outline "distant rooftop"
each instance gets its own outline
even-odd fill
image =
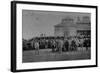
[[[79,17],[79,15],[76,19],[77,19],[75,23],[75,18],[73,17],[68,16],[68,17],[63,18],[61,21],[62,22],[54,26],[57,27],[62,27],[67,26],[68,23],[68,25],[73,24],[85,24],[90,25],[91,24],[90,19],[90,17],[88,16]]]

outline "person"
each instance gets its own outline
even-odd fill
[[[34,42],[33,40],[32,45],[33,50],[35,50]]]
[[[61,55],[62,51],[63,45],[63,40],[59,39],[58,42],[58,46],[59,52]]]
[[[78,44],[79,50],[83,50],[83,40],[84,42],[83,38],[81,38],[78,40]]]
[[[91,40],[92,39],[88,38],[88,45],[89,43],[88,47],[91,47]]]
[[[56,52],[56,41],[54,40],[52,40],[52,52]]]
[[[67,39],[65,39],[64,46],[64,51],[69,51],[69,43]]]
[[[34,44],[35,48],[35,54],[38,55],[39,55],[39,42],[37,40]]]
[[[75,40],[72,40],[71,43],[71,51],[73,51],[77,49],[77,46]]]
[[[88,46],[89,47],[91,42],[90,41],[90,40],[86,38],[84,41],[84,46],[86,49],[87,50],[88,50]]]

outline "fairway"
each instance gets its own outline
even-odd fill
[[[47,49],[43,50],[44,49],[40,50],[39,51],[39,55],[35,53],[35,50],[25,51],[23,51],[23,61],[22,59],[23,63],[34,62],[41,62],[54,61],[61,61],[74,60],[79,60],[90,59],[91,57],[91,55],[90,50],[86,51],[87,50],[81,51],[83,50],[79,51],[75,51],[63,52],[61,54],[57,52],[51,52],[51,49]]]

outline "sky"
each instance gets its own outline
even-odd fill
[[[41,33],[46,34],[46,36],[54,36],[54,25],[56,25],[62,22],[61,21],[61,20],[66,17],[69,16],[75,17],[80,16],[80,17],[83,16],[88,16],[91,14],[87,13],[83,13],[69,12],[61,12],[47,11],[43,11],[29,10],[22,10],[22,38],[27,39],[31,39],[31,38],[40,36]]]

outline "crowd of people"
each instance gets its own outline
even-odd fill
[[[86,37],[81,38],[73,37],[71,38],[60,38],[46,39],[47,38],[39,39],[33,39],[31,42],[30,44],[30,42],[26,44],[25,43],[23,48],[25,51],[26,47],[27,49],[31,48],[33,50],[39,51],[39,49],[52,49],[52,52],[60,52],[58,53],[69,51],[77,51],[79,47],[80,49],[85,48],[87,50],[90,48],[91,44],[91,39]]]

